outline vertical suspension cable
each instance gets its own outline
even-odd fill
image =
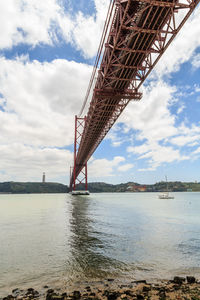
[[[86,105],[91,90],[95,75],[101,55],[102,50],[104,45],[104,43],[109,25],[111,18],[114,5],[114,0],[110,0],[110,2],[106,19],[104,25],[103,31],[100,42],[95,62],[90,80],[88,88],[85,96],[84,101],[78,116],[81,117],[82,114]]]

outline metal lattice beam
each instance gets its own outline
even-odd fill
[[[171,0],[167,1],[155,0],[115,0],[115,8],[107,40],[105,44],[105,48],[92,97],[86,119],[78,150],[76,153],[76,160],[73,172],[75,178],[77,178],[83,167],[130,101],[139,101],[143,95],[139,92],[139,88],[155,66],[158,61],[176,36],[199,2],[200,0]],[[73,175],[71,178],[71,186],[73,181]],[[181,15],[181,21],[177,22]]]

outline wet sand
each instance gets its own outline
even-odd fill
[[[200,282],[194,276],[180,277],[176,276],[173,280],[165,280],[155,283],[150,283],[143,280],[137,281],[133,281],[128,284],[122,284],[118,283],[113,279],[107,279],[104,281],[79,283],[72,287],[72,286],[60,288],[54,288],[47,285],[43,287],[42,291],[37,291],[33,288],[29,288],[26,290],[21,290],[18,288],[14,289],[11,294],[3,298],[3,300],[14,299],[23,300],[35,299],[58,300],[77,300],[81,299],[88,300],[129,300],[133,299],[140,300],[146,299],[159,300],[171,299],[184,300],[200,300]]]

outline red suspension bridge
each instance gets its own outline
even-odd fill
[[[96,59],[86,95],[79,116],[75,116],[74,164],[70,169],[70,189],[75,191],[77,183],[84,183],[87,191],[87,162],[98,146],[130,101],[139,101],[142,97],[142,93],[138,91],[142,84],[189,17],[198,4],[200,0],[111,0],[108,11]],[[89,108],[86,116],[82,117],[83,112],[91,93],[91,98]]]

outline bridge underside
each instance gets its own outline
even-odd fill
[[[170,0],[166,1],[156,0],[115,0],[115,8],[110,26],[103,56],[93,92],[92,98],[87,115],[84,119],[84,124],[80,141],[76,150],[74,161],[73,174],[70,181],[71,188],[93,153],[130,101],[139,101],[143,95],[138,91],[144,81],[191,14],[199,2],[194,0],[188,0],[176,1]]]

